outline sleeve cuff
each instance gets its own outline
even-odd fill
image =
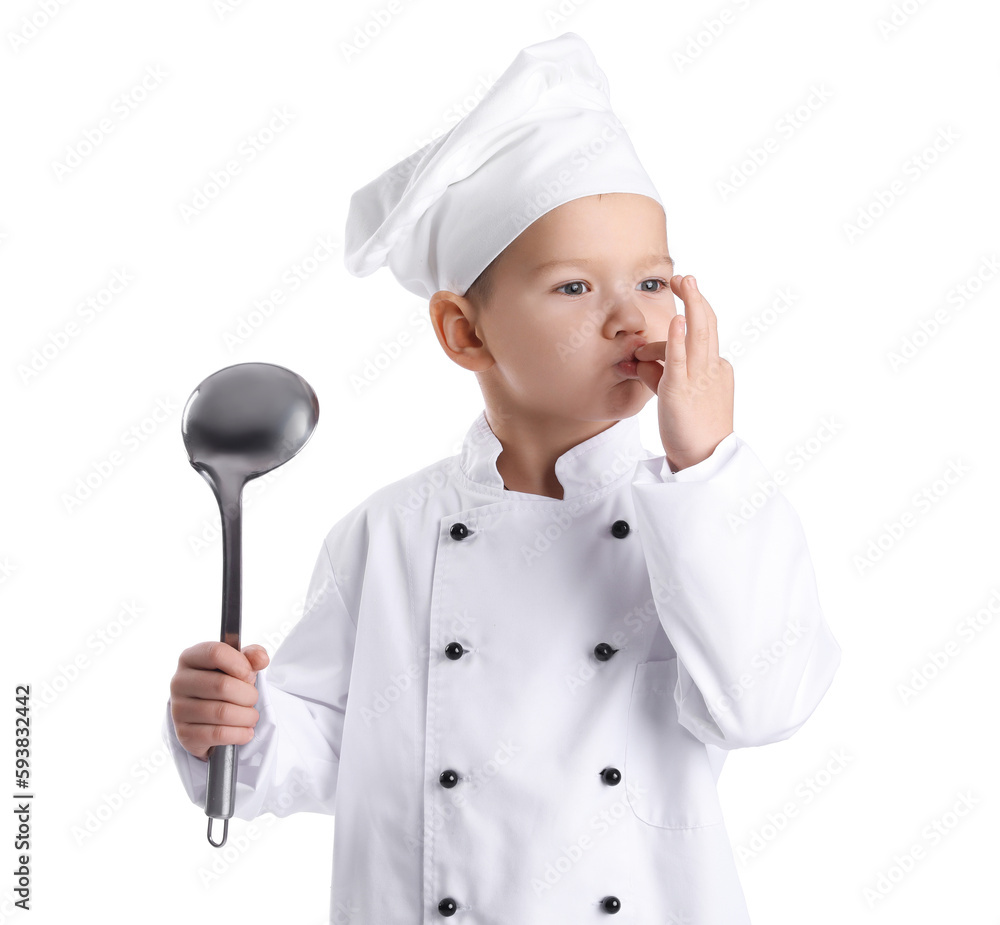
[[[738,449],[739,441],[734,430],[719,442],[710,456],[700,462],[677,471],[672,471],[665,455],[654,457],[640,462],[649,472],[663,482],[705,481],[711,478],[728,463]]]

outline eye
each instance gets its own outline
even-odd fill
[[[669,288],[668,282],[660,278],[648,278],[640,283],[640,287],[645,287],[645,283],[659,283],[659,288],[641,288],[642,292],[657,293]],[[569,286],[588,286],[582,281],[574,281],[559,286],[556,291],[561,292]],[[582,295],[582,291],[571,292],[564,293],[570,295]]]

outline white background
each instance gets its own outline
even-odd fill
[[[680,273],[694,273],[719,317],[720,345],[736,369],[736,430],[784,485],[805,526],[826,616],[844,650],[841,672],[811,720],[787,742],[732,753],[719,785],[754,924],[1000,922],[996,897],[998,794],[996,663],[1000,654],[996,394],[998,203],[997,5],[981,2],[611,2],[478,4],[429,0],[372,3],[54,2],[14,0],[0,14],[0,271],[4,328],[0,351],[6,422],[0,580],[2,687],[9,739],[1,761],[13,796],[15,684],[32,684],[32,906],[35,925],[94,917],[105,922],[250,921],[322,924],[328,915],[333,818],[310,814],[232,822],[225,852],[206,843],[204,811],[188,801],[159,736],[171,676],[182,648],[218,636],[222,562],[215,498],[188,463],[180,435],[181,408],[195,386],[216,369],[242,361],[277,362],[305,376],[321,398],[320,425],[298,458],[245,490],[243,643],[264,642],[271,654],[297,616],[320,543],[335,521],[378,488],[456,451],[483,403],[474,378],[446,359],[427,320],[427,303],[406,292],[385,269],[359,280],[343,269],[343,231],[350,193],[454,124],[525,46],[571,30],[588,41],[611,84],[612,102],[667,206],[669,244]],[[0,811],[0,924],[11,916],[14,815]],[[654,399],[642,412],[643,444],[660,452]],[[276,287],[286,299],[266,317],[253,307]],[[241,167],[220,193],[210,181],[232,159]],[[262,135],[275,110],[291,115],[280,133]],[[182,213],[199,191],[213,195],[193,218]],[[324,262],[306,262],[322,239],[333,242]],[[964,817],[946,815],[964,794],[974,806]],[[117,272],[129,282],[117,296],[104,291]],[[915,672],[934,676],[906,699]],[[77,308],[92,296],[103,310],[91,317]],[[916,347],[900,366],[891,361],[907,342]],[[924,849],[903,876],[898,859]],[[286,272],[311,267],[294,290]],[[113,129],[87,148],[105,118]],[[249,160],[247,138],[265,143]]]

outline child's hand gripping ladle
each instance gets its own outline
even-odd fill
[[[243,484],[282,465],[298,453],[310,437],[318,421],[319,409],[317,396],[302,377],[281,366],[263,363],[239,363],[222,369],[207,377],[190,396],[183,412],[181,428],[190,463],[212,487],[220,507],[223,539],[223,591],[221,640],[240,651],[241,597],[241,496]],[[225,845],[229,819],[234,813],[237,762],[237,745],[212,746],[209,754],[205,814],[209,816],[208,841],[217,848]],[[224,818],[222,842],[212,841],[212,818]]]

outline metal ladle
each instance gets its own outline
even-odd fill
[[[277,468],[295,456],[306,443],[318,422],[319,408],[317,396],[304,378],[281,366],[264,363],[242,363],[224,368],[205,378],[186,401],[180,428],[191,464],[210,484],[220,507],[223,541],[223,586],[221,640],[240,651],[241,605],[241,547],[242,525],[241,496],[244,483]],[[228,823],[234,812],[237,763],[237,745],[212,746],[209,753],[205,812],[208,817],[208,841],[217,848],[226,843]],[[224,818],[223,839],[217,843],[212,840],[213,819]]]

